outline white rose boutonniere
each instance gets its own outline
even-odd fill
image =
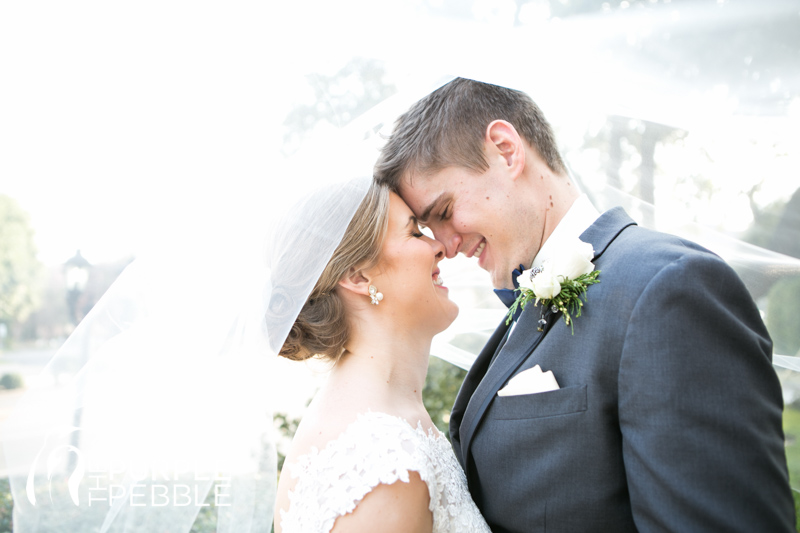
[[[531,276],[531,270],[526,270],[518,277],[518,281],[520,289],[525,289],[531,291],[540,298],[552,298],[560,293],[561,289],[561,284],[558,276],[554,275],[549,271],[540,271],[536,276]]]
[[[517,278],[519,295],[509,309],[507,323],[508,324],[519,307],[524,309],[531,300],[536,307],[540,301],[545,308],[552,307],[553,312],[562,311],[566,325],[570,326],[574,335],[573,315],[579,317],[584,304],[586,289],[591,285],[599,282],[597,278],[600,272],[594,269],[592,261],[594,254],[591,244],[576,239],[559,246],[551,257],[544,261],[540,268],[526,270]],[[541,332],[544,320],[542,318],[539,329]]]

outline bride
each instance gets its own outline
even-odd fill
[[[293,439],[279,483],[275,509],[275,533],[346,531],[427,532],[490,531],[467,491],[466,480],[446,437],[437,429],[423,406],[422,395],[432,337],[446,328],[459,313],[439,275],[439,263],[444,257],[444,246],[421,233],[414,214],[398,196],[382,186],[372,185],[295,321],[279,355],[296,361],[319,356],[334,365],[326,382],[311,403]]]
[[[432,337],[449,326],[459,312],[438,274],[444,247],[421,233],[412,212],[399,197],[368,177],[338,181],[326,176],[324,187],[307,194],[270,224],[266,266],[251,270],[246,265],[258,246],[243,246],[243,255],[217,254],[191,268],[137,259],[113,285],[55,357],[56,364],[82,352],[86,358],[75,383],[53,390],[32,391],[18,406],[2,437],[15,498],[14,531],[190,531],[197,520],[215,520],[217,532],[269,531],[273,521],[276,532],[381,531],[447,532],[490,531],[467,490],[465,476],[446,437],[437,430],[421,401]],[[318,356],[332,364],[328,379],[311,404],[292,442],[277,489],[270,396],[278,393],[272,382],[286,379],[270,362],[274,353],[296,361]],[[207,239],[202,250],[214,248]]]

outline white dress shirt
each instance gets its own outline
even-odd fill
[[[549,256],[554,248],[557,248],[556,243],[577,238],[596,221],[601,214],[592,204],[586,195],[583,194],[577,198],[559,223],[541,247],[529,268],[540,267]],[[508,337],[512,334],[517,322],[515,319],[511,326],[511,331]]]

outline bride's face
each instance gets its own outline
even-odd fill
[[[388,226],[374,282],[375,286],[385,295],[380,305],[395,314],[398,322],[404,322],[416,328],[428,329],[434,334],[446,329],[458,315],[458,307],[448,298],[448,290],[439,277],[439,263],[445,256],[445,250],[442,244],[421,233],[415,215],[398,195],[391,192],[388,217]]]

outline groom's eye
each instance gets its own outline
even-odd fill
[[[440,221],[443,221],[449,218],[449,205],[448,205],[439,216]]]

